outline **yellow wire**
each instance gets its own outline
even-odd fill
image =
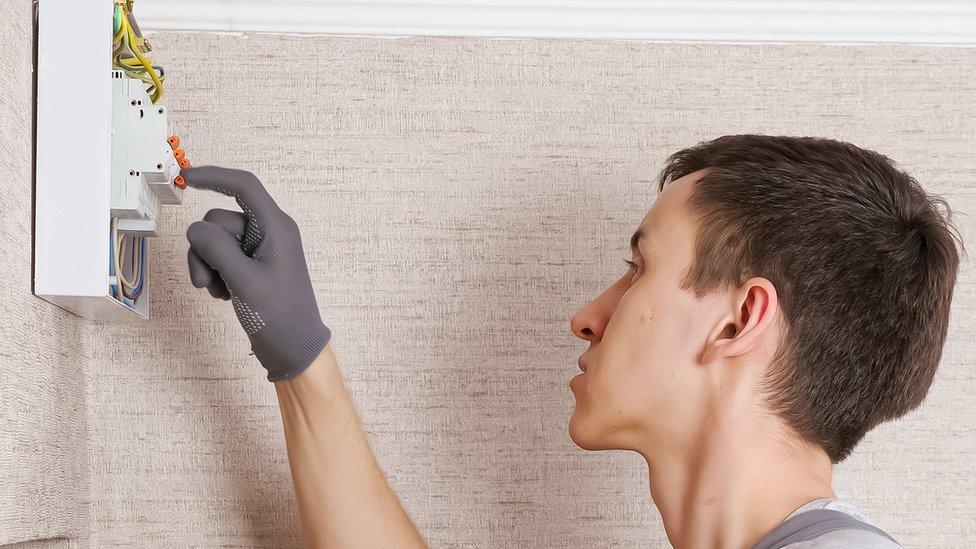
[[[155,84],[141,63],[134,56],[132,49],[125,38],[124,28],[120,26],[120,32],[124,38],[115,45],[113,59],[114,65],[119,69],[126,73],[127,76],[138,79],[145,83],[148,87],[147,92],[151,94],[155,91]],[[120,56],[126,52],[134,57],[124,58]],[[165,77],[159,76],[160,82],[165,81]]]
[[[163,93],[163,88],[162,83],[152,65],[140,52],[138,47],[130,47],[132,52],[149,74],[153,82],[155,88],[151,99],[153,103],[156,103]],[[122,24],[126,31],[129,43],[132,44],[136,42],[136,37],[132,28],[128,21],[127,16],[123,11]]]
[[[131,76],[135,76],[150,85],[154,85],[154,83],[144,68],[138,60],[133,58],[116,58],[116,63],[119,67],[122,70]],[[164,81],[165,77],[160,77],[160,81]]]
[[[148,74],[152,83],[151,93],[152,93],[151,99],[153,103],[157,102],[163,92],[162,81],[158,76],[151,64],[141,53],[138,47],[132,47],[132,43],[136,40],[133,30],[126,17],[124,21],[129,44],[128,45],[130,50]]]
[[[147,85],[147,93],[154,97],[154,103],[162,94],[156,94],[156,87],[155,82],[142,63],[135,55],[133,45],[129,42],[123,22],[128,23],[128,18],[125,14],[127,10],[123,4],[122,15],[119,22],[119,30],[113,39],[113,60],[117,68],[125,72],[127,76],[138,79]],[[165,82],[165,77],[156,73],[159,83]],[[131,57],[124,58],[120,57],[127,52]],[[144,41],[136,37],[138,41],[144,43]]]

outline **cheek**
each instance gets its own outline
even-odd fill
[[[657,325],[662,317],[662,311],[655,307],[648,307],[638,310],[628,310],[623,303],[611,320],[600,344],[601,350],[599,361],[587,375],[586,388],[589,400],[601,408],[611,417],[635,416],[646,412],[648,406],[655,397],[656,388],[660,386],[668,369],[663,363],[672,352],[664,347],[673,336],[662,332]]]
[[[650,282],[638,292],[638,288],[633,288],[629,297],[634,309],[627,317],[633,319],[631,332],[633,359],[646,359],[668,361],[676,361],[695,354],[694,350],[707,332],[707,315],[700,302],[694,296],[678,287],[677,282],[669,277],[660,277],[666,280]]]
[[[612,371],[615,379],[605,382],[624,400],[647,405],[686,397],[685,388],[697,375],[698,356],[702,335],[704,316],[692,297],[675,293],[648,291],[627,296],[629,302],[619,310],[613,321],[621,320],[614,328],[611,348],[606,349],[608,361],[613,362],[606,369]]]

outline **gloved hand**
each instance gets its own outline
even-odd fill
[[[249,338],[255,355],[268,372],[267,379],[273,382],[291,378],[303,372],[328,344],[332,333],[321,321],[305,260],[298,227],[295,221],[280,209],[256,177],[245,171],[208,166],[183,169],[181,173],[189,187],[215,191],[235,198],[244,213],[220,209],[211,209],[201,221],[194,222],[187,228],[189,274],[194,287],[206,287],[215,298],[231,299],[238,318]]]

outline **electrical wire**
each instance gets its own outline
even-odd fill
[[[122,240],[118,232],[117,225],[117,220],[113,219],[113,236],[115,253],[114,256],[116,277],[120,284],[120,287],[124,289],[125,287],[133,285],[131,283],[125,275],[121,267],[123,263],[121,259],[123,254],[122,245]]]
[[[126,39],[119,43],[115,51],[115,68],[122,70],[131,78],[139,79],[147,85],[147,93],[149,93],[152,99],[158,100],[157,87],[156,83],[163,80],[149,73],[146,69],[142,62],[136,56],[134,49],[138,51],[138,47],[134,48],[127,40],[127,33],[123,27],[123,35]],[[121,57],[124,55],[128,55],[128,57]]]
[[[133,299],[138,296],[136,290],[141,288],[142,272],[141,268],[142,262],[141,246],[137,247],[137,243],[134,237],[122,234],[119,239],[119,260],[120,264],[126,264],[122,257],[126,256],[127,266],[130,272],[131,280],[122,275],[123,282],[122,289],[125,296]],[[124,273],[121,269],[117,272]]]
[[[138,282],[132,293],[137,297],[141,294],[145,278],[147,255],[146,251],[147,245],[147,237],[139,237],[140,245],[140,261]]]
[[[155,104],[160,98],[164,91],[163,85],[164,73],[163,68],[153,64],[141,51],[141,46],[146,43],[134,28],[129,10],[131,3],[116,4],[113,22],[114,35],[113,40],[113,57],[114,67],[125,72],[127,76],[141,80],[146,84],[151,101]],[[117,20],[118,26],[114,26]]]
[[[109,232],[109,272],[110,282],[109,286],[112,297],[118,298],[119,289],[117,280],[110,280],[115,278],[115,272],[116,256],[114,239],[115,239],[113,230]],[[114,220],[113,222],[113,228],[114,226]]]
[[[129,39],[130,49],[135,55],[146,69],[153,81],[155,86],[154,92],[151,98],[153,103],[157,103],[163,92],[163,85],[151,63],[140,53],[138,46],[133,47],[132,44],[137,40],[129,22],[126,14],[123,14],[122,24],[125,28]]]
[[[113,219],[111,224],[110,241],[110,264],[109,275],[115,277],[117,284],[110,284],[110,289],[114,297],[131,306],[142,293],[145,279],[147,255],[147,237],[136,237],[118,233],[118,219]],[[127,265],[130,276],[126,276],[123,265]],[[131,247],[131,253],[127,252]]]
[[[121,29],[121,20],[122,6],[119,4],[115,4],[113,16],[113,34],[117,35]]]

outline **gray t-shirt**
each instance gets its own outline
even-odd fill
[[[822,534],[813,539],[803,541],[787,545],[790,549],[894,549],[901,547],[901,545],[882,535],[868,530],[850,529],[841,529]],[[824,498],[811,501],[797,509],[786,520],[806,511],[817,509],[828,509],[843,512],[860,521],[875,526],[851,503],[842,499]]]

